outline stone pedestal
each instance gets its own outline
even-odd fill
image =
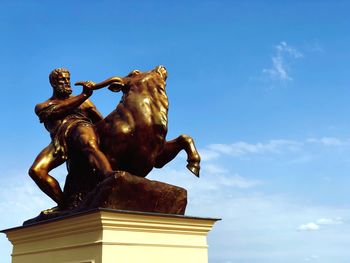
[[[51,263],[130,263],[136,262],[199,263],[208,262],[207,234],[218,219],[202,218],[139,212],[132,212],[108,209],[95,209],[95,210],[21,227],[3,230],[13,245],[12,263],[36,263],[40,262]]]

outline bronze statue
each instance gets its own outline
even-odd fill
[[[159,66],[152,70],[143,73],[138,70],[134,70],[127,76],[123,78],[114,77],[95,85],[95,89],[109,85],[109,89],[116,92],[123,91],[123,96],[117,108],[102,121],[97,124],[96,127],[101,139],[101,148],[109,160],[114,170],[120,170],[129,172],[135,175],[145,177],[155,167],[159,169],[176,157],[181,150],[185,150],[188,156],[187,163],[187,168],[197,176],[199,176],[199,167],[200,158],[193,141],[192,138],[186,135],[182,135],[171,141],[166,141],[165,139],[167,132],[168,98],[165,90],[167,75],[167,70],[163,66]]]
[[[85,82],[83,92],[77,96],[71,96],[72,90],[70,84],[70,74],[68,70],[61,68],[52,71],[49,77],[50,83],[53,89],[53,93],[52,97],[42,103],[36,105],[35,111],[39,118],[49,132],[52,139],[51,143],[39,153],[28,173],[42,191],[54,200],[58,205],[60,209],[65,208],[66,204],[63,193],[58,183],[49,173],[53,169],[64,163],[68,157],[68,148],[67,144],[80,149],[82,153],[88,157],[89,164],[101,175],[106,175],[112,171],[110,164],[103,152],[100,151],[98,144],[98,137],[93,125],[103,118],[92,102],[88,99],[92,94],[93,82]]]
[[[191,136],[182,135],[171,141],[165,141],[167,132],[168,98],[165,91],[167,72],[164,66],[158,66],[154,69],[147,72],[135,70],[123,78],[113,77],[97,84],[91,81],[75,83],[84,87],[81,94],[77,96],[71,96],[70,78],[69,71],[62,69],[56,69],[50,75],[50,82],[54,90],[53,96],[48,100],[36,106],[35,111],[51,135],[52,141],[37,157],[29,173],[39,187],[57,203],[59,210],[91,207],[91,203],[97,206],[91,199],[95,196],[106,199],[106,193],[124,183],[137,185],[139,192],[148,187],[138,188],[142,184],[149,180],[135,178],[146,177],[153,167],[160,168],[175,158],[181,150],[185,150],[187,154],[187,168],[199,178],[200,158]],[[122,99],[116,108],[104,119],[89,99],[93,91],[108,86],[110,91],[123,93]],[[177,187],[173,192],[172,200],[178,200],[181,205],[168,210],[158,207],[159,200],[152,200],[152,204],[137,206],[131,208],[115,203],[119,201],[112,200],[111,207],[116,208],[124,208],[132,210],[143,209],[154,211],[184,213],[186,202],[186,191]],[[51,170],[60,165],[67,160],[68,173],[63,193],[55,179],[48,174]],[[119,188],[117,196],[121,199],[130,192]],[[170,198],[162,196],[162,200],[169,199],[164,206],[170,206]],[[156,183],[158,188],[162,188],[158,181],[150,181]],[[126,203],[132,204],[129,197]],[[98,188],[103,194],[96,193]],[[112,187],[107,185],[118,183]],[[114,176],[115,180],[107,179]],[[163,194],[171,197],[167,192]]]

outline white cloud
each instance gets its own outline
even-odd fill
[[[282,81],[289,81],[293,79],[290,75],[289,64],[296,59],[303,57],[303,54],[296,49],[288,45],[286,42],[282,41],[281,43],[275,46],[275,52],[271,59],[272,61],[272,67],[267,69],[263,69],[263,73],[268,75],[271,79],[281,80]]]
[[[321,227],[317,224],[313,222],[308,222],[310,223],[300,225],[298,228],[298,230],[303,231],[313,231],[321,229],[319,228]]]
[[[287,163],[292,164],[300,164],[307,163],[313,160],[313,156],[309,154],[304,154],[304,153],[300,155],[295,158],[291,159],[288,161],[287,162]]]
[[[241,188],[251,188],[261,184],[261,182],[257,180],[254,180],[248,179],[237,174],[233,175],[219,178],[220,184],[224,186],[227,186]]]
[[[199,151],[201,158],[202,161],[209,161],[217,159],[220,155],[218,152],[207,149],[199,149]]]
[[[315,154],[319,153],[319,149],[316,153],[314,148],[310,147],[312,145],[328,147],[346,147],[350,146],[350,139],[345,139],[334,137],[325,136],[320,138],[310,138],[303,140],[273,139],[265,142],[249,143],[251,142],[240,141],[229,144],[211,144],[200,152],[205,152],[203,160],[206,161],[213,161],[218,159],[222,155],[226,155],[235,157],[252,156],[250,155],[270,156],[278,154],[293,154],[287,162],[290,163],[305,163],[314,160]]]
[[[290,46],[284,41],[283,40],[280,44],[275,46],[276,50],[281,53],[285,53],[290,55],[294,58],[299,58],[303,57],[303,54],[294,48]]]
[[[214,189],[220,189],[221,187],[238,188],[244,189],[245,188],[251,188],[261,184],[261,182],[257,180],[249,179],[241,176],[237,174],[228,174],[224,175],[222,174],[218,174],[213,176],[212,176],[207,179],[210,184],[216,188]]]
[[[317,42],[313,42],[315,43],[308,44],[307,49],[311,52],[321,53],[325,53],[325,51],[323,47]]]
[[[205,172],[209,173],[210,174],[217,174],[228,173],[228,170],[224,168],[217,166],[219,165],[212,164],[208,163],[210,164],[205,164],[203,168],[204,168]]]
[[[287,72],[287,69],[285,63],[284,65],[284,60],[282,56],[275,56],[277,57],[272,57],[272,68],[270,69],[263,69],[263,73],[265,73],[267,74],[274,79],[287,80],[292,80],[292,79]]]
[[[307,262],[318,260],[320,257],[316,255],[311,255],[313,256],[307,257],[303,260],[305,261],[309,261]]]
[[[279,139],[281,140],[271,140],[266,143],[259,142],[255,144],[251,144],[246,142],[241,141],[231,144],[212,144],[208,146],[209,149],[217,152],[234,156],[238,156],[248,154],[253,154],[276,153],[280,153],[285,150],[292,151],[296,151],[301,148],[302,143],[296,141]]]
[[[7,180],[1,184],[6,186],[0,192],[0,214],[7,216],[1,219],[0,228],[4,228],[13,227],[14,225],[21,225],[26,220],[35,217],[43,210],[52,207],[56,205],[49,197],[44,194],[29,176],[26,170],[18,170],[14,171],[9,171]],[[63,184],[66,172],[64,165],[51,174]]]
[[[321,218],[316,221],[317,224],[322,225],[336,225],[343,224],[343,219],[340,217],[336,217],[338,218]]]
[[[187,189],[194,194],[198,194],[202,195],[204,192],[206,196],[209,192],[218,191],[229,191],[231,190],[253,188],[263,183],[258,180],[246,178],[235,173],[229,171],[229,170],[213,164],[203,164],[203,169],[201,173],[201,177],[199,179],[195,177],[187,170],[183,168],[181,169],[175,169],[170,167],[166,167],[161,170],[154,170],[148,178],[150,179],[163,181],[171,184],[178,185]]]
[[[344,145],[349,144],[349,140],[342,140],[338,138],[332,137],[323,137],[319,139],[314,138],[310,138],[305,141],[309,143],[321,144],[325,146],[340,146]]]
[[[310,231],[319,230],[322,225],[324,226],[337,225],[343,224],[343,221],[341,217],[336,217],[338,218],[321,218],[315,221],[316,222],[311,222],[304,224],[300,225],[298,228],[299,231]]]

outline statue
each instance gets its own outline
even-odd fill
[[[60,68],[52,71],[49,77],[50,83],[53,89],[53,93],[52,97],[42,103],[36,105],[35,111],[39,118],[49,132],[52,139],[51,143],[39,153],[33,164],[29,170],[29,174],[42,191],[55,201],[60,209],[65,208],[67,204],[62,191],[58,183],[49,173],[53,169],[57,167],[66,161],[68,157],[68,148],[67,144],[71,144],[71,147],[76,147],[80,149],[83,154],[87,156],[90,166],[97,170],[102,175],[108,175],[112,170],[109,162],[103,152],[100,151],[97,134],[93,125],[104,118],[98,111],[93,103],[88,99],[92,94],[93,82],[86,82],[82,93],[77,96],[71,96],[72,90],[70,84],[70,74],[68,70]]]
[[[133,71],[125,77],[112,77],[99,83],[95,83],[91,81],[75,83],[84,87],[81,95],[71,96],[70,78],[69,71],[62,69],[56,69],[50,75],[50,82],[54,90],[53,96],[48,100],[36,106],[35,111],[50,133],[52,141],[37,157],[29,172],[30,175],[41,189],[58,204],[57,208],[42,213],[41,217],[47,218],[56,213],[63,215],[65,210],[72,211],[78,211],[102,204],[115,208],[183,214],[187,203],[186,193],[184,189],[153,181],[144,178],[154,167],[160,168],[175,158],[181,150],[185,150],[187,154],[187,168],[194,174],[199,177],[200,159],[192,138],[186,135],[181,135],[176,139],[169,141],[165,140],[167,132],[168,99],[165,91],[167,72],[164,66],[159,66],[147,72]],[[116,108],[104,120],[89,98],[93,92],[106,86],[110,91],[123,93],[122,99]],[[68,173],[63,193],[54,177],[49,176],[50,171],[66,161]],[[145,202],[142,195],[140,201],[136,201],[144,190],[151,199]],[[148,194],[150,184],[156,193]],[[130,189],[131,185],[137,193],[130,195]],[[127,198],[124,205],[121,200]],[[165,207],[158,207],[163,202]],[[121,186],[126,185],[127,191]],[[153,200],[157,195],[159,200]],[[174,206],[175,201],[180,204]]]

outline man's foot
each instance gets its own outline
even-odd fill
[[[62,211],[62,210],[59,206],[56,206],[51,208],[41,211],[43,212],[41,213],[45,215],[55,213]]]

